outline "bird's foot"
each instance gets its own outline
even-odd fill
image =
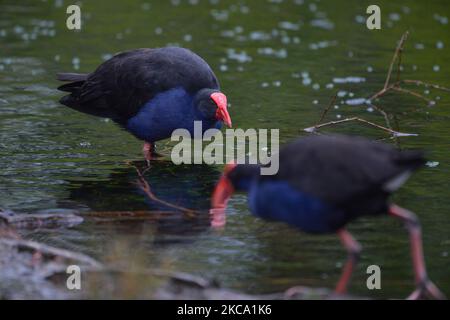
[[[427,279],[421,282],[417,287],[407,298],[407,300],[417,300],[425,298],[430,298],[438,300],[446,300],[446,297],[438,288],[433,282]]]

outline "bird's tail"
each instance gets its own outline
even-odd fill
[[[66,73],[58,73],[57,76],[57,80],[67,82],[71,82],[58,87],[58,90],[72,93],[77,92],[81,87],[87,78],[88,74]]]
[[[399,152],[398,152],[395,157],[395,162],[402,166],[407,167],[414,170],[419,168],[423,166],[426,162],[427,161],[423,152],[418,150],[404,150]]]
[[[58,73],[57,76],[57,80],[62,81],[84,81],[87,79],[88,75],[88,74],[69,73]]]

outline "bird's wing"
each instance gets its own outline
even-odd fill
[[[96,71],[90,74],[77,93],[76,99],[78,104],[87,108],[107,108],[112,115],[123,121],[135,115],[144,104],[159,93],[175,87],[183,87],[186,91],[193,93],[203,88],[219,88],[218,80],[206,62],[201,58],[189,50],[181,48],[168,48],[154,49],[140,49],[124,52],[116,55],[99,66]]]
[[[340,205],[360,197],[370,196],[371,192],[377,193],[384,192],[388,193],[393,190],[384,189],[385,185],[408,171],[412,171],[423,165],[424,161],[422,153],[417,151],[400,151],[389,145],[375,142],[362,138],[335,135],[337,136],[318,136],[299,139],[282,148],[280,152],[280,166],[278,174],[271,178],[290,182],[292,186],[301,191],[307,193],[334,205]]]

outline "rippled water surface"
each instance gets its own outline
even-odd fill
[[[0,9],[0,206],[19,212],[34,213],[44,210],[87,212],[151,210],[156,214],[147,220],[98,221],[92,218],[72,229],[28,231],[24,236],[54,245],[83,252],[104,261],[128,264],[130,246],[141,255],[145,266],[186,272],[217,279],[225,286],[251,293],[277,292],[298,284],[333,288],[346,256],[335,236],[307,236],[282,224],[264,222],[248,213],[245,195],[236,195],[230,203],[226,229],[217,231],[210,228],[207,212],[211,190],[222,168],[218,166],[175,166],[166,161],[157,162],[146,175],[154,193],[164,200],[201,211],[198,215],[188,216],[148,200],[136,185],[136,171],[127,161],[141,160],[141,143],[109,121],[75,112],[58,104],[56,72],[89,72],[114,53],[131,48],[177,45],[192,49],[206,59],[215,71],[231,104],[230,112],[235,126],[245,128],[280,128],[281,142],[306,133],[302,129],[314,125],[335,93],[338,97],[326,120],[336,120],[351,116],[358,116],[384,125],[384,118],[357,99],[365,98],[382,88],[396,42],[405,30],[411,31],[403,57],[403,79],[419,79],[450,87],[450,68],[449,5],[447,1],[377,1],[382,10],[382,31],[368,31],[365,26],[367,1],[314,1],[310,0],[218,1],[82,1],[83,27],[79,33],[65,29],[67,0],[21,1],[2,0]],[[391,115],[396,130],[420,135],[400,138],[400,148],[425,148],[431,163],[414,177],[394,198],[397,202],[416,211],[423,224],[425,253],[431,278],[450,296],[450,168],[448,160],[450,153],[450,94],[432,88],[409,86],[436,103],[432,105],[410,96],[393,92],[377,103]],[[351,286],[351,292],[365,296],[401,299],[413,289],[407,234],[398,223],[388,218],[359,220],[350,227],[365,249]],[[382,290],[366,290],[366,267],[372,264],[380,265],[382,270]],[[386,137],[383,133],[355,123],[327,130],[374,137]],[[171,149],[163,142],[159,145],[167,155]]]

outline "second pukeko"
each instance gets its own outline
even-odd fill
[[[389,214],[403,221],[410,232],[411,250],[417,288],[409,298],[419,298],[426,295],[436,298],[445,298],[439,289],[428,279],[424,261],[421,238],[421,231],[418,219],[412,212],[389,202],[389,196],[399,188],[408,178],[412,172],[424,165],[424,158],[420,151],[400,151],[389,145],[371,141],[363,138],[337,135],[335,136],[312,136],[298,139],[282,148],[279,154],[279,172],[273,176],[261,175],[259,165],[239,164],[228,164],[212,195],[212,214],[223,216],[214,220],[222,221],[228,199],[234,191],[247,191],[249,207],[252,213],[262,218],[285,222],[306,232],[319,234],[336,232],[348,252],[348,259],[336,288],[336,293],[344,293],[361,249],[358,243],[345,228],[349,222],[362,215],[378,215]],[[295,287],[288,290],[288,294],[295,294]]]
[[[227,109],[227,98],[220,90],[219,83],[215,75],[207,63],[200,57],[188,49],[173,47],[165,47],[153,49],[137,49],[118,54],[101,64],[94,72],[87,74],[61,73],[57,75],[58,80],[71,82],[58,87],[60,91],[71,92],[60,100],[62,104],[81,112],[97,116],[110,118],[140,139],[145,141],[143,151],[147,160],[151,159],[155,152],[154,142],[170,137],[175,129],[188,129],[192,137],[194,133],[194,121],[202,121],[202,131],[212,128],[220,128],[223,123],[231,128],[231,119]]]

